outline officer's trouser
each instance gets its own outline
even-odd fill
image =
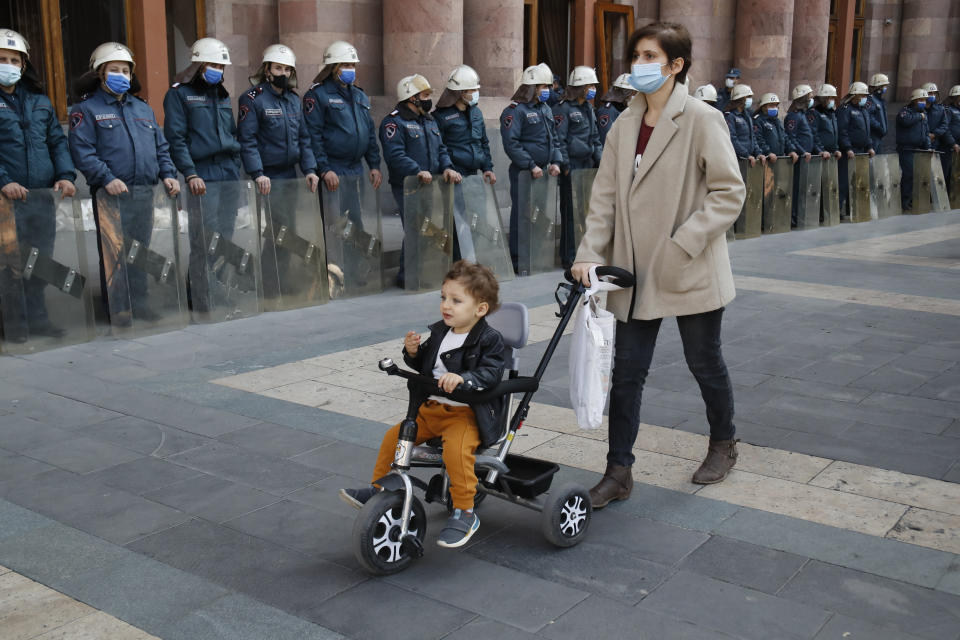
[[[453,233],[453,261],[457,261],[464,257],[467,257],[476,262],[476,257],[471,236],[466,236],[461,238],[459,232]],[[454,208],[455,212],[454,221],[454,228],[457,229],[457,220],[464,220],[466,213],[466,203],[464,198],[463,189],[459,185],[454,188]],[[461,174],[465,180],[468,176],[475,176],[479,170],[469,170],[454,166],[454,170]],[[479,207],[481,203],[475,203],[475,206]],[[461,251],[461,243],[463,243],[463,251]]]
[[[573,203],[572,174],[562,173],[559,177],[561,225],[560,240],[560,257],[563,268],[568,268],[572,265],[575,258],[577,248],[575,242]],[[592,158],[576,158],[570,157],[571,171],[579,169],[585,169],[594,168]]]
[[[359,191],[349,188],[338,188],[337,193],[341,212],[325,212],[323,195],[324,189],[321,177],[321,185],[317,192],[320,202],[321,215],[323,219],[325,238],[325,244],[328,254],[328,263],[334,260],[343,260],[344,264],[340,265],[346,273],[352,274],[357,273],[362,259],[356,250],[344,247],[343,256],[332,257],[331,253],[336,254],[336,250],[331,245],[330,239],[326,237],[326,225],[332,221],[328,220],[328,216],[340,216],[344,210],[356,233],[364,231],[362,216],[362,204]],[[340,178],[342,187],[344,177],[349,177],[351,181],[365,180],[363,166],[360,162],[353,164],[336,164],[332,162],[328,170],[333,172]]]
[[[390,183],[391,191],[398,208],[399,212],[402,230],[404,229],[405,223],[404,196],[403,186]],[[399,268],[397,279],[397,284],[402,288],[405,282],[404,253],[404,241],[402,241],[401,248]]]
[[[845,151],[838,161],[838,171],[839,205],[841,218],[850,216],[848,208],[849,186],[848,163],[848,158]]]
[[[948,195],[951,195],[951,188],[952,184],[950,179],[953,161],[953,151],[951,146],[942,150],[940,157],[944,179],[948,191]]]
[[[185,189],[188,214],[190,251],[188,277],[188,295],[193,310],[202,312],[209,311],[215,304],[210,298],[209,270],[216,258],[207,252],[208,244],[214,233],[219,233],[222,238],[228,241],[232,240],[239,208],[243,198],[244,186],[235,160],[231,156],[218,162],[197,162],[196,167],[197,174],[206,183],[206,194],[202,196],[193,196],[188,184]]]
[[[293,287],[295,283],[287,283],[287,274],[291,257],[289,251],[275,246],[271,235],[264,242],[261,254],[262,276],[264,297],[268,299],[275,298],[280,294],[282,289],[284,293],[294,293],[289,287]],[[285,225],[292,232],[296,232],[296,208],[297,194],[293,189],[279,189],[273,187],[269,196],[272,226],[276,230]],[[285,168],[265,168],[264,174],[272,180],[288,180],[297,178],[295,165]]]
[[[56,232],[56,207],[52,192],[44,190],[31,190],[26,201],[22,200],[14,200],[14,208],[17,238],[21,246],[28,245],[37,249],[42,254],[52,257]],[[22,281],[24,303],[22,307],[24,316],[20,318],[22,328],[26,329],[27,324],[36,326],[45,324],[48,320],[44,291],[47,283],[39,278],[35,277]],[[14,319],[7,319],[13,324]],[[26,256],[20,255],[22,261]]]
[[[912,209],[913,185],[914,161],[914,152],[911,150],[898,150],[899,160],[902,175],[900,184],[901,190],[901,199],[902,209],[907,210]]]
[[[514,272],[518,273],[519,245],[519,220],[518,203],[519,197],[518,192],[520,168],[511,162],[509,169],[510,192],[511,204],[509,230],[509,246]]]

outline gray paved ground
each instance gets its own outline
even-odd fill
[[[350,550],[353,511],[336,500],[335,489],[367,479],[384,425],[211,384],[212,379],[387,340],[435,319],[435,295],[387,294],[128,341],[104,340],[29,356],[0,359],[0,564],[164,638],[608,638],[923,638],[960,639],[960,556],[646,485],[637,485],[632,499],[597,513],[584,544],[559,552],[542,539],[536,514],[491,499],[482,506],[483,528],[465,552],[442,551],[431,544],[446,514],[429,507],[428,554],[408,571],[385,580],[361,574]],[[739,436],[749,442],[960,483],[960,316],[742,290],[724,318],[725,353],[735,381]],[[737,242],[730,248],[736,274],[960,301],[956,269],[794,255],[789,252],[841,242],[953,226],[956,214],[936,214]],[[674,322],[663,325],[643,409],[644,422],[705,433],[701,401],[684,363]],[[506,284],[503,297],[536,306],[550,302],[556,273]],[[566,343],[562,344],[537,401],[566,405]],[[960,259],[960,240],[952,239],[896,252],[935,259]],[[564,467],[560,481],[596,482],[595,473]],[[524,361],[531,366],[543,345],[532,345]]]

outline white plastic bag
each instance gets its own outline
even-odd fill
[[[579,426],[583,429],[596,429],[600,427],[609,389],[615,337],[615,319],[613,314],[600,307],[596,294],[600,291],[615,288],[599,280],[594,271],[590,272],[591,285],[581,299],[574,327],[570,352],[569,371],[571,401],[577,417]]]

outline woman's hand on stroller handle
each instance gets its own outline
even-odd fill
[[[591,286],[590,271],[595,268],[597,277],[614,286],[621,289],[633,287],[635,283],[635,276],[628,271],[617,267],[588,262],[576,262],[570,269],[565,271],[564,276],[568,282],[586,287]]]

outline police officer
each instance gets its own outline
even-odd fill
[[[370,114],[371,104],[367,94],[356,84],[356,68],[360,61],[356,49],[349,43],[338,41],[327,47],[323,60],[324,65],[314,79],[314,83],[304,95],[303,106],[304,116],[319,174],[328,190],[335,191],[339,184],[339,177],[346,175],[355,176],[363,173],[361,159],[366,161],[372,186],[378,189],[383,179],[379,168],[381,159],[376,137],[376,127]]]
[[[630,74],[620,74],[613,85],[601,99],[602,105],[596,108],[597,124],[601,145],[605,144],[606,137],[618,116],[627,108],[627,104],[637,92],[629,83]]]
[[[477,105],[480,97],[480,80],[476,71],[468,65],[461,65],[454,68],[449,75],[444,91],[437,103],[437,107],[433,114],[443,142],[449,154],[454,170],[464,176],[474,175],[481,171],[485,181],[492,185],[496,183],[496,179],[483,114]]]
[[[716,108],[719,108],[717,104],[718,97],[716,88],[711,83],[706,85],[702,85],[695,90],[694,97]]]
[[[765,164],[766,159],[756,141],[753,125],[749,112],[753,102],[753,95],[752,90],[748,85],[738,84],[733,87],[730,97],[724,108],[724,114],[730,133],[732,143],[738,158],[747,159],[751,167],[755,165],[758,158]]]
[[[309,134],[303,118],[300,100],[294,90],[297,85],[295,53],[283,44],[272,44],[264,50],[261,67],[250,80],[254,87],[239,98],[238,136],[244,170],[255,180],[259,193],[264,196],[271,193],[271,181],[295,179],[298,162],[310,192],[316,192],[319,182]],[[264,297],[273,299],[279,295],[278,284],[286,279],[290,258],[289,251],[278,251],[273,241],[268,238],[261,252]],[[271,200],[271,222],[276,227],[283,225],[296,232],[296,192],[286,189]]]
[[[798,84],[791,92],[791,104],[784,125],[786,134],[793,148],[799,155],[803,155],[805,161],[809,161],[813,153],[822,154],[822,149],[811,128],[808,117],[808,112],[814,103],[812,88],[806,84]]]
[[[598,81],[594,69],[584,66],[577,66],[571,71],[564,99],[553,111],[562,155],[561,167],[563,172],[559,178],[561,219],[560,256],[563,269],[572,266],[576,251],[574,230],[572,178],[569,173],[573,170],[598,168],[603,147],[601,143],[592,101],[596,96]]]
[[[912,92],[910,100],[899,112],[896,119],[896,143],[902,175],[901,180],[901,194],[902,208],[906,213],[912,210],[914,151],[931,149],[931,142],[928,118],[926,112],[928,101],[928,92],[923,89],[917,89]]]
[[[837,97],[836,89],[833,85],[824,83],[817,93],[815,109],[808,109],[805,113],[810,127],[822,150],[820,156],[826,159],[832,156],[840,158],[839,142],[836,109]]]
[[[732,99],[733,90],[740,80],[741,76],[741,71],[737,68],[731,68],[726,75],[723,88],[722,86],[717,97],[716,105],[721,111],[725,111],[727,105]]]
[[[175,165],[183,175],[188,187],[187,206],[189,225],[190,252],[188,278],[189,299],[193,310],[201,313],[210,311],[212,304],[207,273],[217,258],[209,255],[207,241],[215,232],[228,241],[232,239],[242,195],[240,150],[230,97],[222,82],[225,67],[231,63],[228,49],[224,43],[213,38],[203,38],[196,41],[191,48],[191,63],[186,70],[180,73],[164,98],[164,132],[170,145],[170,153]]]
[[[509,168],[511,203],[510,230],[510,251],[514,269],[518,272],[519,244],[519,212],[519,176],[521,171],[530,171],[533,179],[541,179],[545,169],[552,177],[561,174],[560,165],[563,161],[561,142],[557,133],[552,111],[548,104],[553,73],[544,62],[538,65],[527,67],[522,74],[521,84],[511,98],[512,102],[503,111],[500,118],[502,140],[505,152],[512,162]]]
[[[401,78],[397,86],[398,105],[380,122],[379,135],[388,169],[391,190],[400,212],[402,224],[404,220],[404,179],[409,176],[417,176],[421,184],[431,184],[433,175],[442,172],[444,181],[451,183],[460,183],[463,177],[455,170],[435,119],[429,114],[432,108],[431,87],[424,75],[417,74]],[[403,254],[401,250],[400,270],[397,277],[397,286],[403,288],[405,283]]]
[[[69,139],[71,154],[76,166],[84,175],[91,190],[96,224],[100,232],[97,192],[102,188],[110,195],[129,200],[129,206],[122,206],[119,213],[123,233],[126,238],[139,241],[145,248],[149,246],[153,229],[153,190],[146,187],[162,180],[171,198],[179,193],[176,168],[169,155],[169,146],[149,104],[130,93],[139,87],[134,76],[135,63],[131,51],[121,43],[107,42],[97,47],[90,57],[90,71],[78,80],[77,87],[83,98],[71,109]],[[147,273],[138,268],[128,266],[125,284],[120,277],[112,279],[109,292],[106,285],[102,244],[98,243],[101,268],[101,287],[108,317],[115,326],[129,326],[132,317],[151,322],[161,318],[147,303]]]
[[[954,142],[952,152],[960,153],[960,85],[954,85],[949,91],[946,107],[948,118],[950,135]],[[950,169],[945,174],[945,179],[952,195],[953,184],[951,178],[951,172],[953,165],[953,153],[949,154]]]
[[[842,155],[839,161],[838,169],[839,175],[839,193],[841,210],[843,210],[849,193],[848,166],[848,161],[854,158],[856,154],[868,153],[871,157],[875,154],[872,144],[871,132],[873,128],[873,120],[868,109],[869,95],[867,84],[860,82],[855,82],[850,85],[848,93],[838,111],[838,136],[840,148]]]
[[[66,197],[75,195],[74,182],[76,175],[65,137],[48,98],[44,95],[32,67],[28,65],[29,49],[27,41],[16,31],[0,29],[0,149],[0,192],[13,202],[17,239],[22,244],[26,244],[49,256],[53,251],[56,231],[55,204],[50,193],[38,190],[53,189]],[[44,297],[45,282],[38,277],[22,281],[24,297],[21,318],[4,317],[5,340],[24,343],[29,334],[60,338],[66,333],[49,320]]]
[[[797,161],[798,157],[785,133],[784,125],[779,118],[779,111],[780,99],[775,93],[765,93],[761,97],[759,106],[753,118],[754,122],[754,134],[762,154],[766,155],[769,162],[775,163],[778,157],[789,155],[794,163]]]
[[[951,162],[951,154],[955,141],[950,131],[949,114],[946,110],[945,105],[939,101],[939,90],[935,83],[929,82],[924,84],[922,88],[928,92],[927,104],[927,116],[930,133],[929,134],[932,149],[940,152],[940,158],[945,179],[949,177]]]
[[[867,108],[872,118],[871,129],[872,146],[877,153],[881,153],[882,141],[888,130],[887,102],[884,98],[890,84],[887,75],[878,72],[871,77],[869,89],[870,93]]]
[[[548,104],[551,108],[559,104],[564,99],[566,92],[561,83],[561,77],[555,73],[553,76],[553,82],[550,91],[550,99],[548,100]]]

